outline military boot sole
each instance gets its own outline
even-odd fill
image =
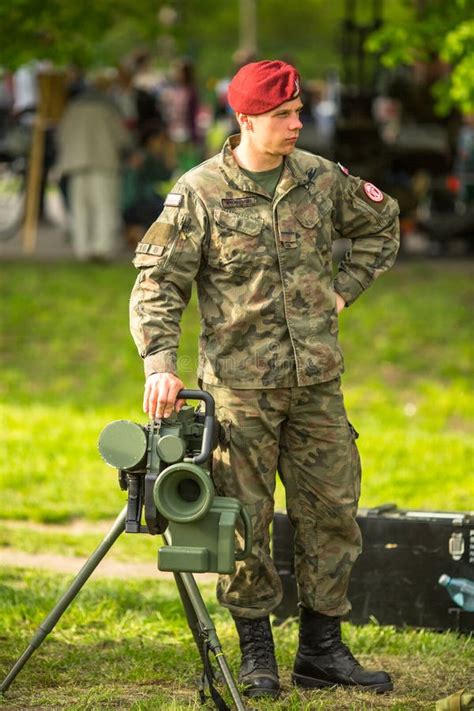
[[[281,689],[264,689],[260,688],[258,689],[252,688],[244,689],[244,696],[251,698],[277,698],[280,694]]]
[[[377,693],[385,693],[393,690],[393,682],[388,682],[369,685],[365,685],[354,683],[333,682],[325,680],[321,680],[314,677],[309,677],[293,673],[291,678],[293,685],[304,688],[326,688],[338,686],[344,686],[361,690],[365,690]]]
[[[255,679],[243,679],[239,677],[238,681],[244,688],[243,692],[245,696],[253,698],[260,697],[270,697],[274,698],[278,697],[281,691],[279,680],[274,678],[266,677],[258,677]]]

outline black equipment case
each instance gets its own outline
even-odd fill
[[[374,618],[378,623],[402,627],[406,625],[444,630],[448,629],[468,633],[474,631],[474,613],[463,610],[452,601],[446,589],[438,583],[440,575],[444,573],[451,577],[474,579],[474,512],[439,512],[399,510],[395,504],[387,504],[375,508],[359,510],[357,518],[363,537],[363,551],[354,565],[348,595],[353,607],[348,619],[355,624],[365,624]],[[276,512],[273,524],[273,558],[283,584],[283,600],[274,612],[278,622],[297,614],[297,588],[294,570],[293,543],[294,530],[285,512]]]

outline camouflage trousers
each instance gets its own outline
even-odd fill
[[[218,494],[235,497],[245,504],[253,523],[253,548],[250,556],[237,564],[234,574],[219,576],[217,588],[217,599],[235,615],[254,618],[268,615],[282,600],[282,586],[270,554],[270,531],[274,510],[274,495],[277,470],[285,487],[287,512],[295,528],[295,566],[300,602],[305,607],[330,615],[343,615],[350,610],[347,591],[351,569],[361,549],[361,534],[355,518],[360,491],[360,460],[355,441],[356,433],[347,420],[339,378],[329,382],[303,387],[247,390],[204,384],[204,388],[213,395],[220,424],[220,443],[214,454],[213,477]]]

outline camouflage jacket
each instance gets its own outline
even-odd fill
[[[145,364],[145,373],[176,372],[181,315],[190,297],[194,279],[197,284],[201,320],[198,377],[207,383],[243,388],[306,385],[331,380],[343,371],[343,360],[339,346],[335,291],[350,305],[374,280],[394,263],[399,243],[398,204],[371,184],[349,175],[345,169],[325,159],[297,149],[285,159],[284,168],[273,198],[241,171],[231,154],[239,136],[228,139],[221,153],[184,174],[166,199],[165,208],[137,247],[134,263],[140,271],[132,293],[130,308],[132,334]],[[352,249],[332,277],[332,240],[342,237],[352,240]]]

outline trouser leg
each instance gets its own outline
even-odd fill
[[[107,258],[114,256],[118,249],[120,228],[119,177],[114,172],[94,171],[91,178],[93,189],[93,228],[92,239],[94,256]]]
[[[288,508],[296,528],[295,562],[301,607],[300,616],[299,644],[292,675],[292,682],[304,688],[322,688],[337,685],[350,686],[382,693],[393,688],[390,676],[383,670],[372,671],[363,668],[341,639],[341,616],[350,610],[347,591],[351,569],[360,551],[361,543],[360,532],[355,518],[360,491],[360,461],[355,442],[355,434],[346,417],[339,379],[324,384],[295,390],[293,394],[287,426],[282,431],[280,470],[287,486]]]
[[[251,554],[246,560],[237,562],[234,574],[219,576],[217,594],[219,601],[237,617],[257,618],[267,616],[281,601],[282,593],[281,582],[270,555],[270,539],[269,528],[273,519],[275,478],[277,465],[279,436],[286,406],[289,396],[289,389],[269,390],[241,390],[205,385],[205,389],[211,393],[215,399],[217,416],[221,424],[221,440],[213,459],[213,478],[219,495],[231,496],[240,500],[246,507],[251,517],[253,529],[253,545]]]
[[[70,187],[71,205],[71,215],[72,219],[71,228],[73,252],[77,259],[84,260],[91,256],[90,243],[90,225],[91,207],[89,199],[89,174],[86,172],[80,172],[71,174],[69,183]]]
[[[361,549],[361,535],[356,519],[357,506],[360,493],[360,461],[352,430],[347,420],[339,378],[329,382],[302,388],[293,388],[288,420],[282,428],[279,467],[279,471],[286,490],[288,513],[295,528],[295,567],[298,584],[300,604],[308,609],[335,616],[345,615],[350,609],[347,593],[351,569]]]

